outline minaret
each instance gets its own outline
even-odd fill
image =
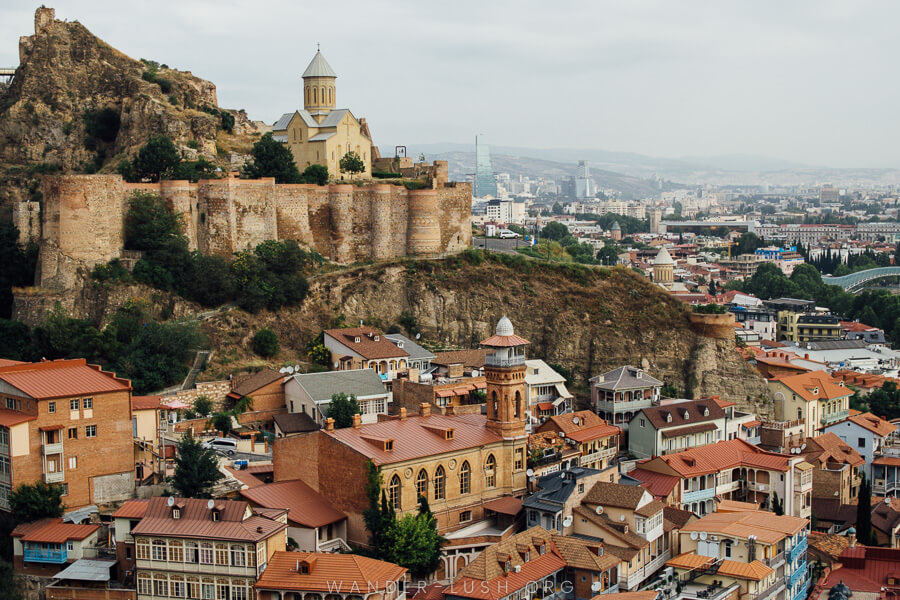
[[[485,357],[485,371],[487,399],[487,428],[506,439],[525,438],[526,432],[525,377],[526,373],[525,354],[525,346],[530,342],[514,334],[512,322],[505,316],[498,321],[494,335],[481,342],[488,352]]]
[[[335,81],[337,76],[318,49],[316,54],[302,75],[303,81],[304,108],[313,115],[321,115],[322,118],[335,107],[336,97]]]

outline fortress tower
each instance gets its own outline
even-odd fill
[[[506,439],[517,439],[526,437],[525,394],[525,377],[527,368],[525,362],[525,347],[529,342],[515,334],[511,321],[505,316],[498,321],[494,335],[481,342],[488,352],[485,358],[485,371],[487,399],[487,428]]]
[[[337,76],[320,51],[317,51],[303,75],[304,108],[321,124],[328,112],[334,109],[336,105],[336,94],[335,81]]]

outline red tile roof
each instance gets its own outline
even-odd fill
[[[135,535],[153,535],[158,536],[247,541],[261,541],[285,529],[287,525],[266,517],[255,515],[245,518],[248,505],[246,501],[216,500],[213,508],[219,510],[219,521],[213,521],[207,500],[199,499],[175,498],[175,505],[180,508],[180,519],[173,519],[172,508],[167,505],[168,497],[154,497],[149,500],[145,515],[140,522],[131,532]]]
[[[13,410],[5,409],[0,409],[0,425],[7,427],[9,427],[28,421],[34,420],[38,417]]]
[[[367,359],[400,358],[410,356],[407,352],[396,345],[388,339],[381,333],[370,327],[365,326],[361,327],[324,330],[325,334],[331,337],[361,356]],[[354,341],[358,338],[359,342]]]
[[[19,525],[11,532],[11,537],[19,538],[23,542],[56,543],[63,543],[69,540],[83,540],[98,530],[101,526],[94,524],[85,524],[65,523],[59,518],[49,518],[38,521]]]
[[[853,391],[845,387],[835,384],[830,374],[824,371],[812,371],[812,372],[776,377],[771,381],[777,381],[787,387],[798,396],[807,401],[826,400],[831,400],[851,396]]]
[[[716,473],[722,470],[739,466],[755,467],[773,471],[788,471],[790,467],[790,458],[785,455],[765,451],[741,439],[734,439],[703,446],[691,448],[681,452],[670,454],[652,459],[662,461],[683,476],[691,477],[703,474]]]
[[[878,457],[873,460],[873,464],[883,465],[890,466],[900,466],[900,457],[889,457],[885,456],[883,457]]]
[[[144,499],[134,499],[127,501],[112,514],[112,518],[121,518],[138,519],[142,518],[146,512],[149,501]]]
[[[881,437],[885,437],[897,430],[896,426],[887,421],[868,412],[850,416],[849,415],[848,420],[872,432]]]
[[[132,410],[151,410],[160,408],[162,396],[132,396]]]
[[[34,399],[48,399],[120,391],[126,391],[131,389],[130,381],[116,377],[113,373],[102,371],[98,365],[88,365],[85,359],[70,359],[66,360],[47,361],[0,367],[0,379]]]
[[[521,346],[530,344],[529,341],[517,335],[513,334],[514,335],[505,336],[493,335],[486,339],[480,342],[480,345],[490,347],[506,347]]]
[[[396,582],[403,579],[407,569],[392,563],[352,554],[293,552],[279,551],[274,554],[255,585],[256,589],[271,590],[283,590],[349,594],[376,590],[397,589]],[[309,568],[309,573],[297,572],[297,564]]]
[[[880,329],[855,321],[840,321],[839,324],[841,328],[845,331],[850,332],[864,332],[877,331]]]
[[[258,478],[247,470],[243,469],[234,469],[236,468],[226,466],[225,469],[239,482],[251,488],[265,485],[264,481]]]
[[[515,516],[521,512],[523,503],[522,499],[510,496],[503,496],[484,503],[483,508],[487,510],[491,510],[498,513]]]
[[[348,427],[328,432],[321,429],[317,435],[328,435],[372,460],[378,466],[500,442],[501,438],[486,428],[486,416],[478,414],[448,416],[433,414],[427,417],[411,416],[404,420],[397,419],[362,425],[358,428]],[[393,450],[383,450],[383,440],[394,439]],[[449,427],[454,430],[453,438],[448,440],[441,432]]]
[[[4,367],[8,366],[26,364],[24,363],[25,362],[8,359],[4,359],[0,358],[0,367]]]
[[[852,546],[843,551],[839,559],[842,567],[831,572],[823,585],[827,589],[843,581],[853,592],[860,592],[883,593],[885,587],[892,589],[895,598],[899,586],[888,586],[887,580],[889,576],[900,579],[900,549],[867,547],[868,546]]]
[[[682,480],[678,477],[637,468],[626,474],[642,482],[641,486],[648,490],[654,497],[667,497]]]
[[[547,421],[539,427],[537,431],[546,431],[550,429],[563,433],[567,437],[579,442],[583,442],[608,437],[622,433],[620,428],[609,424],[592,411],[588,410],[583,410],[549,417]]]
[[[314,490],[304,482],[298,479],[278,482],[253,487],[240,491],[241,495],[255,504],[269,508],[280,508],[288,510],[288,519],[293,522],[309,528],[320,527],[346,519],[346,515],[331,504],[331,502]]]
[[[435,354],[435,358],[432,360],[432,364],[441,365],[461,364],[465,367],[478,368],[482,368],[485,362],[486,350],[482,348],[483,349],[461,350],[455,351],[439,352]]]
[[[859,466],[865,463],[865,459],[854,449],[832,432],[805,439],[806,448],[800,453],[809,464],[817,464],[821,467],[828,463],[848,464],[854,466]]]

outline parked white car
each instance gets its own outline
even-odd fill
[[[506,239],[519,238],[520,234],[510,230],[506,229],[501,229],[498,233],[498,237],[502,239]]]
[[[234,455],[237,449],[237,440],[230,438],[216,438],[214,439],[203,443],[203,448],[212,448],[218,453],[225,454],[229,456]]]

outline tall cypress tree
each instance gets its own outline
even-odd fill
[[[859,497],[857,507],[856,534],[858,542],[862,545],[872,545],[871,493],[871,484],[864,474],[863,474],[859,492]]]

